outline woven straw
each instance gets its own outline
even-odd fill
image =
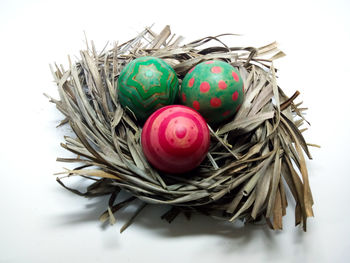
[[[238,218],[248,222],[264,219],[272,229],[282,229],[282,218],[286,213],[288,190],[294,198],[296,226],[301,223],[306,232],[306,218],[313,215],[312,207],[313,203],[304,155],[311,158],[308,146],[303,137],[301,127],[305,120],[303,116],[304,108],[294,102],[299,92],[288,98],[277,84],[273,60],[284,56],[275,43],[259,48],[229,47],[221,41],[223,35],[205,38],[180,46],[181,37],[177,38],[171,35],[169,25],[159,34],[155,34],[149,27],[129,41],[120,45],[116,44],[113,49],[98,54],[93,45],[81,53],[81,59],[75,63],[69,62],[69,70],[56,65],[51,68],[59,93],[60,99],[49,98],[66,117],[60,125],[69,125],[76,136],[66,136],[62,147],[77,155],[73,158],[58,158],[58,161],[75,162],[79,165],[76,169],[64,171],[57,181],[64,187],[77,194],[90,197],[104,195],[111,195],[107,210],[101,217],[102,222],[108,219],[114,223],[114,214],[122,207],[137,199],[143,202],[132,219],[148,204],[167,204],[173,207],[162,217],[170,222],[181,212],[188,216],[195,211],[217,218],[232,221]],[[215,59],[226,61],[238,69],[244,81],[245,91],[245,101],[236,115],[230,120],[219,127],[209,127],[211,134],[211,145],[207,157],[197,169],[182,175],[173,175],[159,172],[148,163],[143,154],[140,139],[142,124],[137,121],[131,111],[120,106],[117,96],[117,81],[120,72],[127,63],[140,56],[152,56],[161,58],[173,67],[181,81],[188,70],[197,64],[206,60]],[[80,176],[93,182],[84,193],[80,192],[65,185],[61,179],[73,176]],[[118,194],[121,190],[131,193],[133,197],[119,202]],[[123,230],[131,223],[129,222],[121,229]]]

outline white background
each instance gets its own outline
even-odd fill
[[[0,0],[0,82],[1,141],[0,152],[0,262],[197,262],[349,262],[350,248],[349,227],[350,205],[349,139],[350,129],[349,91],[350,1],[203,1],[102,1],[20,1]],[[56,183],[54,173],[62,171],[65,164],[55,162],[56,156],[65,157],[70,155],[58,146],[68,128],[55,129],[62,117],[43,95],[44,91],[55,96],[56,90],[49,69],[49,63],[67,64],[67,55],[78,55],[80,49],[85,48],[83,31],[96,43],[97,49],[101,50],[107,41],[126,41],[154,22],[156,32],[169,23],[173,32],[185,36],[187,42],[205,36],[230,32],[244,34],[249,43],[264,44],[276,40],[287,56],[278,62],[280,86],[290,95],[297,89],[302,93],[298,101],[302,100],[309,109],[307,116],[312,125],[305,135],[308,142],[320,144],[322,149],[311,148],[314,161],[308,162],[311,185],[315,201],[315,217],[309,220],[307,234],[294,227],[294,213],[292,200],[284,220],[284,230],[275,232],[269,230],[264,226],[248,226],[221,224],[209,218],[197,215],[188,223],[182,215],[171,224],[158,219],[165,208],[152,207],[143,211],[132,226],[121,235],[118,230],[132,213],[127,209],[117,215],[117,225],[111,226],[101,225],[97,217],[105,209],[106,199],[85,199],[72,194],[62,188]],[[236,38],[237,44],[243,40]]]

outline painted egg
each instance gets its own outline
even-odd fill
[[[132,110],[138,120],[144,121],[151,114],[156,110],[166,105],[173,104],[178,94],[178,90],[179,82],[175,72],[166,62],[158,58],[152,57],[141,57],[136,59],[135,59],[126,65],[121,72],[118,81],[118,96],[121,105]]]
[[[142,148],[145,155],[149,162],[156,168],[162,171],[170,173],[181,173],[189,171],[198,166],[204,159],[208,151],[210,143],[210,134],[207,124],[201,115],[194,110],[188,107],[180,105],[171,105],[162,108],[153,113],[147,120],[143,128],[141,138]]]
[[[181,96],[182,104],[193,108],[199,112],[206,120],[210,124],[214,125],[229,119],[238,111],[244,99],[244,90],[243,81],[237,69],[225,62],[217,60],[212,60],[210,61],[202,62],[194,67],[188,72],[183,80],[181,90]]]

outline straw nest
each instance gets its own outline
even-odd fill
[[[97,53],[93,44],[84,51],[80,51],[81,59],[73,64],[69,59],[69,70],[55,65],[51,68],[60,96],[59,100],[48,97],[66,117],[59,125],[69,124],[75,136],[67,136],[61,146],[76,155],[72,158],[58,158],[58,161],[80,163],[76,169],[66,171],[56,180],[65,188],[77,194],[89,197],[110,195],[106,212],[101,215],[101,220],[114,222],[114,215],[121,207],[131,204],[136,198],[142,202],[135,214],[121,231],[125,229],[136,215],[148,204],[162,204],[171,205],[171,209],[161,217],[170,222],[181,212],[188,216],[192,213],[199,212],[220,219],[231,221],[238,219],[249,222],[265,219],[268,226],[274,229],[282,229],[282,218],[286,213],[288,191],[294,197],[296,225],[301,224],[306,232],[306,219],[313,215],[312,207],[313,203],[304,154],[311,159],[307,144],[302,135],[304,119],[301,103],[297,104],[293,100],[299,95],[298,91],[289,98],[277,84],[273,60],[285,55],[277,49],[277,44],[273,43],[260,48],[246,47],[229,47],[220,40],[223,35],[203,38],[180,46],[181,37],[176,38],[170,33],[170,29],[168,25],[158,35],[148,28],[126,43],[114,45],[113,49]],[[140,143],[141,124],[137,122],[132,112],[121,107],[117,97],[117,80],[120,72],[127,63],[139,56],[152,56],[162,58],[173,67],[181,81],[188,70],[198,63],[211,59],[217,59],[225,61],[236,67],[243,78],[246,92],[245,101],[233,119],[219,127],[209,127],[211,135],[211,146],[206,158],[198,168],[184,175],[174,175],[162,173],[154,169],[144,157]],[[73,176],[81,176],[92,183],[84,193],[65,185],[61,179]],[[117,197],[121,190],[131,193],[133,197],[120,201]]]

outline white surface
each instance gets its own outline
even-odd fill
[[[350,245],[348,219],[350,215],[349,172],[349,121],[349,86],[350,6],[348,1],[291,1],[287,3],[280,1],[207,1],[104,1],[19,1],[1,0],[0,5],[0,79],[1,139],[0,156],[1,172],[0,195],[0,262],[198,262],[348,262]],[[119,229],[129,215],[128,211],[120,216],[116,226],[102,228],[96,218],[105,207],[106,199],[84,199],[67,192],[56,183],[53,173],[61,171],[64,164],[54,162],[57,156],[63,157],[70,155],[59,147],[63,135],[67,132],[66,128],[54,129],[61,117],[53,106],[42,96],[43,92],[55,95],[56,89],[51,77],[48,64],[56,61],[67,66],[67,55],[77,55],[79,50],[84,48],[84,29],[89,39],[94,40],[98,49],[102,48],[107,40],[127,40],[153,22],[157,31],[167,24],[171,25],[172,31],[186,37],[185,42],[204,36],[228,32],[242,33],[262,44],[277,40],[288,56],[278,62],[279,71],[279,83],[290,95],[297,89],[303,93],[300,97],[309,108],[307,118],[313,123],[306,135],[307,141],[322,145],[322,149],[311,149],[314,160],[308,163],[311,185],[315,201],[315,218],[309,220],[308,233],[294,227],[293,201],[284,220],[284,231],[273,232],[263,227],[249,226],[242,229],[238,223],[232,226],[224,225],[205,217],[197,216],[189,223],[181,216],[169,225],[158,217],[164,209],[154,208],[145,210],[131,227],[120,236]]]

